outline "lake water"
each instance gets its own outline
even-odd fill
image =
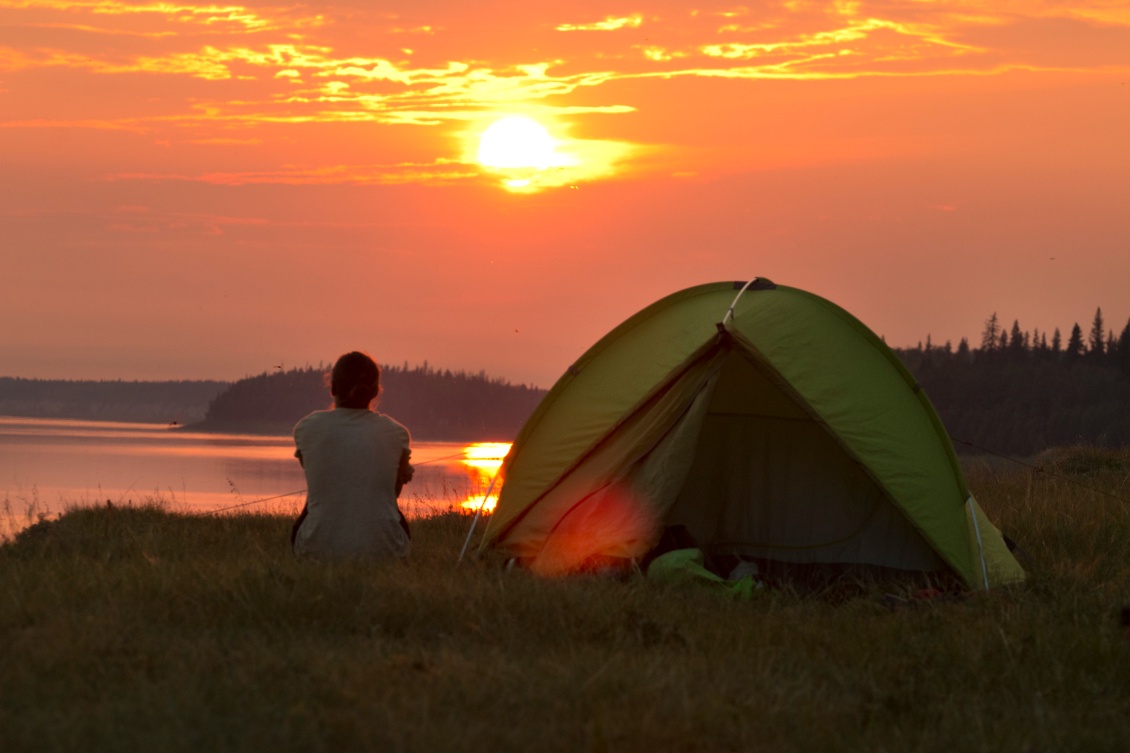
[[[0,518],[0,533],[10,533],[44,514],[53,517],[69,507],[113,503],[118,506],[158,499],[171,510],[198,513],[225,510],[263,511],[297,513],[305,501],[305,480],[290,437],[204,433],[150,424],[0,417]],[[420,442],[413,445],[412,461],[417,474],[401,495],[401,506],[408,517],[419,517],[481,502],[509,444]]]

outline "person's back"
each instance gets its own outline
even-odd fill
[[[410,436],[406,427],[368,407],[378,390],[379,370],[365,354],[352,353],[342,357],[335,366],[332,387],[336,405],[332,410],[316,411],[300,421],[295,428],[296,455],[302,463],[307,481],[307,505],[293,535],[294,552],[325,559],[378,558],[406,558],[410,551],[410,540],[396,501],[401,487],[413,474],[408,463]]]

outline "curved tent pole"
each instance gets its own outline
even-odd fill
[[[746,283],[740,290],[730,305],[719,326],[724,328],[733,317],[735,308],[738,301],[749,288],[762,280],[762,278],[756,277]]]

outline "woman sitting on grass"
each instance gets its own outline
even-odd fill
[[[352,352],[341,356],[332,369],[330,389],[334,400],[334,409],[317,411],[303,418],[294,429],[296,456],[303,467],[307,483],[307,503],[292,532],[294,553],[324,559],[406,559],[411,551],[408,526],[396,502],[403,485],[411,479],[414,471],[410,463],[410,435],[406,428],[392,419],[369,408],[379,393],[379,367],[366,353]]]

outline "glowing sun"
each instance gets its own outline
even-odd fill
[[[556,152],[558,143],[543,125],[527,116],[509,116],[496,121],[486,128],[479,139],[478,162],[485,167],[504,170],[525,168],[540,170],[572,164],[571,160]]]

